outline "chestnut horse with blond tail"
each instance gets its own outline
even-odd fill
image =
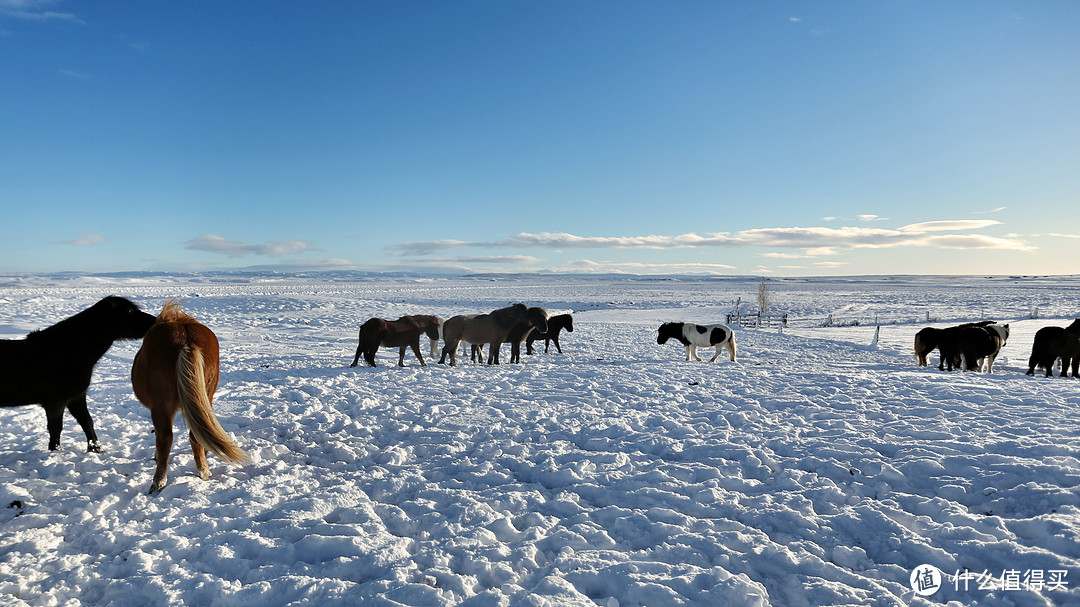
[[[187,424],[196,467],[199,475],[204,480],[211,477],[205,451],[209,451],[234,464],[244,464],[249,458],[226,434],[212,412],[212,398],[217,388],[219,377],[218,340],[212,331],[180,310],[179,302],[169,300],[145,336],[142,345],[134,360],[132,371],[132,384],[136,397],[150,410],[156,439],[156,469],[149,493],[159,492],[167,484],[167,467],[173,441],[173,420],[179,410]]]

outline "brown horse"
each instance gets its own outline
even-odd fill
[[[205,451],[209,451],[234,464],[244,464],[249,458],[225,433],[212,412],[212,398],[218,384],[219,375],[218,340],[212,331],[180,310],[179,303],[169,300],[145,336],[142,345],[134,360],[132,371],[132,385],[136,397],[150,410],[156,439],[156,469],[149,493],[160,491],[167,484],[167,466],[173,441],[173,422],[177,411],[181,412],[189,428],[189,436],[198,473],[203,480],[211,477]]]
[[[426,334],[430,340],[438,340],[442,322],[439,317],[427,315],[401,316],[397,321],[389,321],[379,318],[373,318],[363,323],[359,331],[358,346],[351,367],[357,366],[360,356],[364,356],[366,362],[372,367],[376,367],[375,356],[379,347],[399,347],[399,366],[404,366],[404,357],[406,349],[411,347],[422,366],[427,366],[420,352],[419,339],[421,334]]]
[[[445,362],[446,357],[450,355],[450,365],[456,365],[456,352],[459,342],[465,341],[471,344],[489,344],[488,364],[499,364],[499,347],[507,338],[512,328],[519,323],[534,323],[539,330],[547,331],[546,314],[542,317],[530,313],[530,309],[521,303],[499,309],[487,314],[479,314],[470,318],[466,316],[456,316],[446,321],[444,328],[444,336],[445,342],[440,363]]]

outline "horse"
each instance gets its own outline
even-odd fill
[[[988,359],[987,372],[992,372],[993,363],[1002,346],[1004,346],[1009,334],[1009,325],[1001,325],[992,321],[982,321],[975,323],[967,323],[944,329],[939,333],[938,346],[941,360],[938,369],[952,371],[955,367],[968,371],[981,371],[984,367],[984,359]]]
[[[488,364],[499,364],[499,347],[506,339],[511,329],[517,324],[532,322],[540,329],[546,331],[547,327],[545,318],[534,318],[530,321],[530,309],[521,302],[510,306],[498,309],[488,314],[480,314],[469,317],[465,315],[456,316],[447,320],[444,329],[445,342],[440,364],[450,357],[450,365],[456,365],[456,351],[460,341],[466,341],[472,344],[481,344],[485,343],[489,345]]]
[[[958,336],[961,365],[964,370],[992,373],[993,364],[1002,347],[1006,344],[1011,329],[1008,324],[991,323],[984,326],[968,327],[964,328],[959,332]]]
[[[568,332],[573,332],[573,320],[571,314],[559,314],[548,319],[548,331],[544,332],[534,331],[527,336],[526,343],[526,350],[529,355],[534,354],[533,342],[542,339],[545,341],[545,353],[547,353],[552,342],[556,345],[558,353],[562,354],[561,346],[559,342],[559,332],[564,329]]]
[[[515,325],[511,330],[504,341],[504,343],[511,343],[511,363],[520,363],[520,356],[521,344],[540,327],[543,326],[545,331],[550,330],[549,319],[549,314],[546,309],[538,307],[530,307],[528,310],[529,321]]]
[[[445,320],[439,318],[440,323],[438,331],[438,338],[434,338],[430,339],[430,358],[433,359],[440,354],[440,350],[438,344],[440,340],[445,341],[444,329],[445,325]],[[466,355],[470,345],[472,352],[472,361],[476,362],[478,354],[482,357],[482,344],[469,344],[465,340],[460,341],[462,357]],[[460,315],[466,318],[473,318],[478,314],[470,314],[468,315]]]
[[[731,363],[736,361],[736,346],[734,334],[731,328],[724,324],[700,325],[692,323],[674,322],[668,322],[661,325],[658,331],[657,343],[663,345],[670,339],[674,338],[686,347],[686,360],[702,360],[697,353],[697,348],[705,346],[715,346],[715,354],[708,362],[714,362],[720,356],[722,349],[727,349]]]
[[[914,352],[918,366],[924,367],[928,365],[928,358],[931,353],[938,348],[941,329],[930,327],[926,327],[916,333],[914,339]]]
[[[927,327],[917,332],[914,339],[914,353],[919,366],[927,366],[930,353],[935,349],[940,349],[943,343],[948,356],[942,352],[939,363],[939,370],[945,370],[947,363],[950,371],[956,366],[960,366],[959,352],[955,344],[957,332],[967,327],[982,327],[993,323],[995,321],[980,321],[972,323],[966,323],[943,329]]]
[[[442,320],[438,317],[426,315],[401,316],[397,321],[389,321],[379,318],[371,318],[362,325],[359,331],[358,344],[354,358],[350,366],[355,368],[362,354],[371,367],[376,367],[375,356],[379,347],[399,347],[399,366],[404,366],[404,357],[406,349],[411,347],[422,366],[427,366],[420,351],[419,340],[421,334],[426,334],[430,340],[438,340]]]
[[[1067,327],[1045,327],[1037,331],[1035,335],[1027,375],[1034,375],[1035,366],[1040,366],[1045,369],[1046,377],[1053,376],[1053,367],[1057,359],[1061,357],[1061,366],[1060,377],[1067,377],[1071,362],[1072,377],[1080,377],[1080,321],[1078,317]]]
[[[49,437],[48,450],[57,450],[60,446],[64,409],[68,410],[80,425],[87,440],[87,452],[103,453],[87,405],[87,391],[91,382],[93,367],[116,340],[141,339],[156,319],[153,315],[143,312],[133,303],[125,298],[109,296],[80,312],[50,327],[31,333],[21,340],[0,340],[0,407],[40,404],[45,410]]]
[[[219,381],[219,347],[217,337],[211,330],[180,310],[179,303],[171,300],[166,302],[154,325],[147,332],[133,363],[131,378],[134,394],[150,411],[154,428],[156,471],[149,492],[153,494],[163,489],[167,483],[167,466],[173,442],[173,421],[178,411],[182,414],[189,428],[189,437],[198,474],[204,481],[211,476],[206,457],[206,449],[234,465],[248,462],[248,456],[227,435],[213,414],[212,399]]]

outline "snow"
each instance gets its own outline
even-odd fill
[[[139,343],[119,341],[98,364],[88,398],[105,454],[86,454],[82,433],[68,415],[60,452],[47,452],[44,412],[38,407],[0,409],[0,603],[18,605],[582,605],[1033,605],[1080,605],[1080,381],[1024,375],[1033,334],[1043,326],[1068,324],[1078,311],[1079,277],[877,277],[769,280],[774,306],[791,314],[788,328],[736,329],[740,362],[686,362],[680,344],[656,345],[655,328],[665,321],[721,322],[740,297],[744,308],[755,300],[757,279],[521,276],[423,277],[389,274],[0,275],[0,338],[16,338],[65,318],[109,294],[125,295],[156,315],[166,298],[181,297],[185,310],[216,331],[221,342],[222,380],[214,405],[222,425],[253,460],[234,468],[211,456],[212,479],[197,478],[187,440],[176,440],[167,488],[149,496],[154,445],[148,411],[132,396],[128,371]],[[523,365],[420,365],[409,352],[404,369],[396,367],[396,350],[381,350],[377,368],[349,368],[360,323],[373,316],[483,312],[519,301],[574,315],[575,331],[562,337],[564,354],[523,356]],[[991,375],[918,368],[910,350],[915,330],[985,317],[1011,323],[1012,333]],[[923,563],[946,574],[941,590],[926,598],[915,595],[908,578]]]

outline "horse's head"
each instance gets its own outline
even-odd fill
[[[564,327],[567,332],[573,332],[573,320],[572,315],[568,314],[563,315],[564,323]]]
[[[1069,333],[1080,333],[1080,318],[1076,318],[1066,329]]]
[[[424,332],[429,339],[433,340],[437,340],[441,338],[443,320],[440,317],[430,316],[428,322],[424,323]]]
[[[90,308],[101,324],[108,327],[115,339],[141,339],[155,322],[157,317],[142,311],[133,303],[125,298],[114,296],[110,296],[103,299]]]
[[[681,325],[678,323],[663,323],[658,330],[657,343],[663,345],[671,338],[677,337],[681,330]]]
[[[546,309],[538,307],[532,307],[527,310],[528,316],[528,322],[538,333],[547,333],[548,329],[548,321],[549,315]]]

